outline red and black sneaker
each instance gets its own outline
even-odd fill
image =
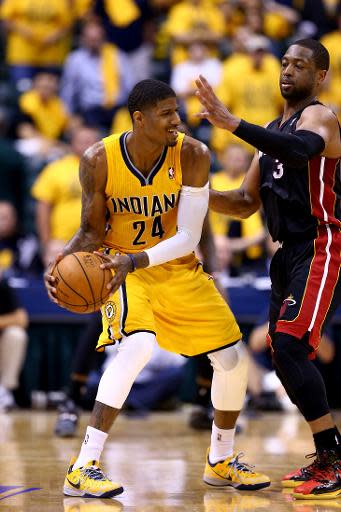
[[[312,463],[305,467],[300,468],[287,474],[283,477],[281,481],[282,487],[292,488],[296,487],[301,484],[314,478],[314,474],[319,471],[319,458],[316,453],[312,453],[305,456],[308,459],[316,456],[316,459]]]
[[[310,479],[294,488],[293,496],[297,499],[307,499],[311,500],[322,499],[332,499],[341,497],[341,457],[333,450],[324,450],[319,452],[315,461],[316,463],[314,470],[313,475]]]

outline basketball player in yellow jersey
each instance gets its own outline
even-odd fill
[[[232,486],[239,489],[254,490],[269,486],[269,478],[250,469],[233,450],[235,424],[244,401],[247,382],[247,358],[239,329],[231,312],[216,289],[210,276],[204,273],[193,252],[199,241],[208,203],[208,176],[210,164],[209,150],[203,144],[178,132],[180,121],[175,93],[167,84],[155,80],[144,80],[135,86],[128,99],[128,107],[133,123],[133,131],[108,137],[85,152],[80,165],[80,179],[82,187],[82,212],[80,229],[64,248],[63,255],[76,251],[97,251],[104,248],[102,267],[113,269],[115,273],[110,286],[112,294],[102,309],[103,331],[96,349],[101,350],[108,344],[118,343],[118,355],[102,375],[90,422],[78,457],[72,459],[64,483],[64,495],[94,497],[111,497],[123,492],[123,487],[109,479],[101,470],[99,461],[108,433],[126,398],[137,375],[150,359],[156,340],[165,349],[191,356],[207,352],[214,370],[212,385],[212,402],[215,409],[210,448],[207,452],[204,481],[214,486]],[[45,280],[49,296],[56,301],[53,277],[47,272]]]

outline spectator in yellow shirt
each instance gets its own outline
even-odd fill
[[[216,247],[220,271],[225,271],[228,269],[231,274],[239,274],[240,271],[256,269],[263,254],[263,249],[261,245],[265,238],[266,234],[260,212],[258,211],[246,219],[234,219],[225,215],[219,214],[214,212],[210,212],[210,219]],[[243,180],[250,161],[250,157],[246,149],[242,146],[238,144],[230,144],[223,153],[221,160],[224,169],[211,176],[211,185],[214,190],[231,190],[240,187]]]
[[[318,95],[318,100],[332,109],[334,113],[338,116],[339,122],[341,122],[341,80],[335,79],[331,71],[329,71]]]
[[[100,136],[97,130],[87,127],[82,127],[73,133],[71,141],[71,153],[51,163],[44,168],[33,185],[32,194],[37,201],[36,206],[36,224],[41,246],[42,257],[45,265],[54,260],[56,255],[61,251],[65,244],[74,234],[77,230],[80,222],[81,202],[81,188],[78,175],[80,158],[87,148],[99,140]]]
[[[337,21],[338,29],[332,32],[328,33],[321,38],[321,43],[326,47],[329,52],[330,56],[330,69],[332,76],[332,80],[336,83],[339,88],[341,87],[341,3],[338,9]]]
[[[170,9],[164,28],[171,39],[171,55],[172,65],[176,64],[183,61],[187,58],[187,46],[194,41],[200,41],[211,46],[213,55],[216,55],[216,48],[225,33],[225,27],[224,16],[221,10],[211,2],[207,0],[183,0]]]
[[[23,118],[23,122],[29,122],[39,134],[49,139],[59,139],[62,135],[68,124],[68,115],[65,107],[62,101],[57,94],[58,88],[58,79],[56,75],[49,73],[43,72],[37,74],[34,79],[32,89],[22,94],[19,100],[19,105]]]
[[[189,58],[173,67],[171,78],[171,86],[176,93],[179,100],[181,100],[184,110],[185,118],[186,122],[192,131],[200,124],[200,120],[196,116],[197,112],[201,109],[200,103],[195,94],[196,89],[195,80],[199,74],[210,77],[212,86],[216,85],[220,82],[222,69],[222,62],[216,58],[209,56],[209,50],[208,46],[199,41],[189,44]],[[193,136],[197,138],[199,134],[193,133]]]
[[[217,89],[217,93],[224,103],[235,115],[250,119],[252,123],[263,125],[278,115],[282,104],[282,99],[278,87],[278,78],[280,67],[278,60],[269,52],[270,41],[263,36],[256,36],[252,35],[246,42],[247,54],[240,53],[237,57],[233,55],[224,62],[222,79]],[[222,151],[230,143],[238,140],[228,131],[213,127],[212,132],[211,145],[217,151]]]
[[[24,90],[30,85],[22,79],[32,79],[38,70],[59,71],[69,50],[71,40],[70,36],[73,23],[73,16],[69,0],[3,0],[0,9],[0,18],[4,21],[4,25],[7,32],[6,61],[9,66],[10,77],[20,90]]]

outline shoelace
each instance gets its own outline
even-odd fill
[[[304,457],[308,459],[317,456],[313,463],[306,467],[302,468],[302,472],[308,473],[308,474],[313,472],[313,476],[314,480],[322,482],[330,481],[330,474],[331,470],[330,466],[332,465],[334,470],[340,470],[341,466],[340,461],[334,460],[336,461],[330,462],[327,457],[319,456],[316,452],[309,454]]]
[[[109,480],[108,478],[99,467],[92,466],[91,467],[84,469],[83,473],[84,477],[93,478],[91,479],[102,481]]]
[[[229,468],[229,472],[228,470],[227,476],[229,476],[233,469],[240,482],[241,480],[238,471],[240,471],[250,473],[254,473],[252,469],[255,466],[246,463],[244,462],[240,462],[239,459],[244,456],[244,452],[239,452],[233,460],[226,464]]]
[[[320,461],[316,458],[312,463],[305,467],[301,468],[302,473],[311,473],[315,468],[318,469],[319,469],[319,467]],[[315,457],[317,457],[317,454],[316,452],[305,455],[305,458],[308,459]]]

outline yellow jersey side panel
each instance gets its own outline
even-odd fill
[[[175,147],[166,147],[146,178],[131,162],[126,145],[126,139],[129,132],[115,134],[103,139],[107,159],[108,173],[106,190],[108,217],[108,229],[103,246],[124,253],[140,252],[155,245],[161,241],[174,236],[176,232],[179,195],[182,184],[182,173],[180,161],[180,153],[184,136],[180,133]]]

